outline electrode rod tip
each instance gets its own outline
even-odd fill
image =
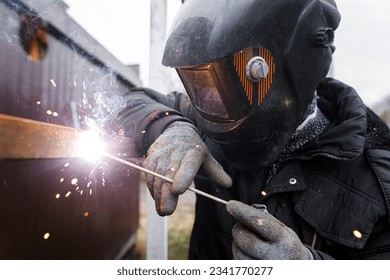
[[[193,192],[208,198],[215,201],[226,205],[228,202],[224,200],[209,194],[199,190],[192,187],[190,187],[187,189]]]

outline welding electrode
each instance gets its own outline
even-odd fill
[[[117,157],[110,154],[104,153],[103,156],[123,164],[134,168],[140,171],[144,172],[168,182],[173,183],[173,180],[160,174],[156,173],[152,171],[130,162]],[[196,189],[192,187],[189,187],[188,190],[218,202],[226,205],[227,201],[224,200],[204,192]]]

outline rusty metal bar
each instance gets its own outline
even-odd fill
[[[18,159],[59,158],[80,157],[79,148],[79,141],[84,131],[78,130],[74,128],[53,124],[2,114],[0,114],[0,159]],[[114,155],[119,155],[122,157],[137,157],[134,153],[134,144],[132,140],[128,138],[119,136],[101,136],[104,141],[107,145],[107,152]]]
[[[8,115],[0,114],[0,159],[44,158],[49,158],[72,157],[76,157],[76,144],[74,140],[78,137],[79,132],[73,128],[57,125],[45,123]]]

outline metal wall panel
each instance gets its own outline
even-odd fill
[[[0,259],[109,259],[123,256],[123,252],[134,247],[138,225],[139,209],[138,194],[139,174],[131,169],[109,161],[94,163],[75,158],[60,158],[58,159],[0,160]],[[63,125],[83,129],[87,129],[92,126],[112,135],[122,134],[121,125],[116,123],[117,114],[124,105],[123,96],[131,86],[139,85],[139,80],[132,78],[121,64],[100,46],[96,45],[97,53],[93,54],[93,40],[72,19],[61,14],[61,21],[53,23],[44,20],[56,18],[55,8],[51,14],[47,8],[44,15],[39,14],[43,1],[36,1],[38,7],[34,10],[34,1],[20,1],[0,0],[0,113],[41,121],[47,123]],[[47,43],[44,56],[39,60],[33,61],[21,44],[21,25],[25,18],[31,19],[38,18],[42,19]],[[63,34],[59,26],[66,30],[70,34]],[[115,65],[122,69],[111,68]],[[55,0],[45,2],[63,2]]]

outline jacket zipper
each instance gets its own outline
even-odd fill
[[[334,160],[341,161],[345,161],[349,159],[345,158],[339,157],[326,153],[317,153],[311,156],[293,156],[285,159],[280,162],[283,163],[294,160],[298,160],[307,161],[317,157],[323,157]]]

